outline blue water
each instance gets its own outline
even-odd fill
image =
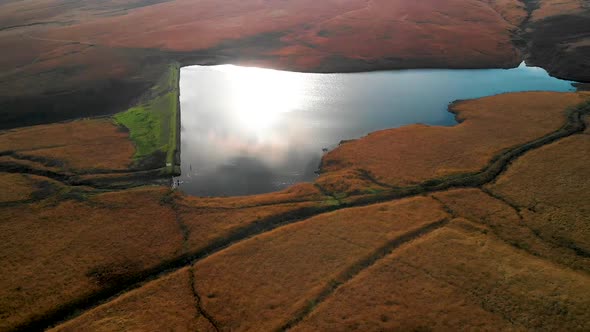
[[[448,126],[456,123],[453,115],[447,111],[448,104],[459,99],[470,99],[507,92],[528,91],[576,91],[571,82],[551,77],[542,68],[528,67],[523,63],[516,69],[459,70],[418,70],[388,71],[346,74],[321,74],[299,73],[227,65],[219,66],[190,66],[181,69],[180,91],[181,111],[181,176],[176,179],[180,184],[180,189],[189,194],[203,196],[246,195],[281,190],[295,183],[313,180],[324,150],[334,148],[341,140],[361,137],[373,131],[416,123]]]

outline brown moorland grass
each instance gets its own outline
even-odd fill
[[[590,72],[588,71],[587,60],[590,56],[590,26],[588,22],[590,18],[590,9],[586,0],[542,0],[531,3],[540,7],[533,11],[531,18],[527,23],[522,35],[527,42],[527,62],[533,64],[542,66],[554,76],[563,77],[577,81],[590,82]]]
[[[538,7],[532,14],[532,20],[535,21],[545,19],[552,16],[561,15],[573,14],[581,12],[584,10],[584,0],[540,0],[536,2]]]
[[[294,330],[309,331],[342,329],[364,331],[401,330],[447,330],[468,329],[493,331],[502,330],[588,330],[590,318],[587,308],[590,303],[590,281],[588,275],[563,268],[528,254],[504,243],[486,229],[463,219],[455,219],[448,226],[433,232],[401,248],[377,263],[337,290],[334,295],[318,306],[316,311]]]
[[[477,223],[487,226],[498,237],[508,244],[526,251],[531,254],[574,269],[590,272],[590,257],[583,257],[567,246],[559,245],[540,237],[537,232],[524,222],[519,210],[503,201],[491,196],[479,189],[456,189],[431,195],[443,203],[457,215]],[[565,224],[570,223],[565,220]]]
[[[30,176],[22,174],[0,173],[0,186],[2,189],[0,192],[0,203],[12,202],[16,202],[26,200],[32,198],[32,194],[36,191],[33,181],[31,181]]]
[[[540,237],[549,242],[574,250],[586,259],[590,259],[590,190],[590,184],[587,177],[590,172],[590,136],[583,134],[566,138],[531,152],[514,162],[508,170],[495,182],[488,186],[489,190],[503,197],[507,200],[520,207],[524,222]]]
[[[76,22],[72,21],[72,17],[88,20],[106,15],[124,15],[124,8],[133,8],[133,4],[140,4],[142,1],[132,0],[116,0],[103,3],[84,3],[72,2],[65,0],[25,0],[21,1],[6,1],[1,4],[0,19],[3,28],[34,23],[45,23],[40,26],[46,25],[71,24]],[[9,29],[4,32],[9,32]]]
[[[321,22],[309,29],[290,34],[282,38],[290,46],[294,44],[311,45],[313,49],[321,51],[333,57],[344,57],[357,60],[377,60],[388,58],[393,67],[410,67],[425,64],[429,67],[479,67],[494,62],[501,66],[512,66],[517,62],[518,53],[511,44],[509,35],[514,26],[508,22],[494,8],[503,12],[508,16],[521,16],[525,12],[517,5],[517,1],[508,0],[503,4],[497,2],[493,5],[475,1],[466,1],[448,0],[442,1],[432,0],[416,2],[402,1],[374,0],[368,2],[365,7],[336,16]],[[486,49],[481,54],[477,51]],[[462,19],[470,16],[469,20]]]
[[[196,197],[185,195],[177,197],[183,205],[189,206],[194,208],[225,209],[233,208],[234,209],[260,206],[267,205],[275,205],[283,203],[290,203],[312,201],[322,201],[326,199],[322,192],[312,183],[299,183],[282,191],[265,194],[246,196],[224,197]]]
[[[0,134],[0,151],[6,152],[10,151],[29,158],[45,160],[66,170],[71,169],[77,170],[114,169],[120,170],[129,168],[135,148],[128,138],[128,134],[115,125],[108,119],[96,119],[92,120],[81,120],[49,125],[42,125],[6,131]]]
[[[524,10],[516,0],[495,1],[491,4],[470,0],[432,0],[417,2],[378,0],[367,1],[355,0],[314,2],[310,1],[260,3],[256,1],[199,1],[179,0],[136,9],[123,17],[106,17],[67,27],[54,27],[44,38],[84,41],[113,47],[155,48],[179,51],[199,50],[212,48],[226,41],[273,33],[285,34],[279,39],[289,50],[278,50],[285,55],[292,51],[301,52],[289,55],[304,58],[311,48],[312,55],[327,59],[332,56],[359,59],[377,59],[393,55],[400,58],[437,66],[443,65],[452,66],[514,65],[517,60],[517,53],[510,42],[510,31],[514,26],[506,21],[503,16],[512,18],[524,15]],[[161,20],[160,17],[173,17],[175,21]],[[123,36],[112,31],[126,31]],[[201,38],[192,38],[196,32]]]
[[[250,207],[226,209],[206,208],[195,208],[182,204],[178,204],[178,211],[179,219],[186,228],[187,236],[187,246],[192,251],[200,251],[207,248],[214,242],[220,241],[225,243],[227,238],[234,234],[250,227],[255,230],[257,223],[264,223],[270,219],[292,219],[297,218],[300,210],[318,210],[322,206],[322,202],[300,202],[298,203],[288,203],[256,207]],[[291,218],[280,218],[284,215],[291,216]],[[245,232],[240,238],[248,236]]]
[[[240,238],[247,237],[252,232],[260,232],[257,228],[266,228],[262,224],[268,224],[274,221],[296,219],[310,213],[330,208],[333,202],[319,191],[317,187],[309,183],[303,183],[279,192],[259,195],[236,197],[195,197],[178,194],[170,194],[168,200],[177,213],[178,220],[184,227],[186,247],[190,252],[199,252],[208,248],[216,243],[230,242],[233,236]]]
[[[151,81],[158,76],[145,74],[154,64],[153,53],[162,57],[157,64],[164,65],[174,56],[160,50],[180,51],[188,55],[204,51],[219,63],[230,57],[242,62],[298,70],[349,70],[421,67],[501,67],[517,65],[518,53],[511,43],[511,32],[525,13],[519,0],[496,0],[484,2],[473,0],[430,0],[418,2],[378,0],[282,1],[227,1],[209,0],[196,2],[188,0],[158,1],[113,1],[96,3],[63,1],[27,1],[0,3],[0,48],[12,50],[0,59],[0,96],[7,98],[18,96],[39,96],[49,92],[61,92],[89,88],[94,91],[113,80],[127,80]]]
[[[513,25],[518,26],[525,20],[527,16],[526,7],[524,3],[520,1],[504,0],[492,0],[488,1],[493,9],[497,12],[509,23]]]
[[[366,173],[359,169],[355,170],[349,169],[348,170],[337,172],[330,172],[322,174],[322,176],[316,179],[317,185],[321,187],[325,192],[333,194],[336,197],[344,197],[348,195],[357,195],[370,194],[389,189],[388,187],[374,182],[369,178],[368,178]]]
[[[257,231],[255,224],[271,219],[295,218],[301,210],[314,210],[330,204],[314,185],[302,184],[281,192],[256,196],[224,198],[201,198],[181,196],[164,187],[147,187],[100,194],[81,187],[63,189],[42,201],[27,205],[1,208],[0,215],[5,222],[1,225],[3,264],[10,267],[3,272],[0,282],[4,291],[0,307],[4,313],[2,328],[20,326],[40,315],[56,310],[70,303],[110,287],[125,284],[125,280],[139,275],[152,268],[165,270],[166,262],[182,263],[187,255],[204,255],[205,248],[219,249],[235,232],[251,226],[253,232]],[[247,237],[246,233],[239,233],[238,238]],[[35,253],[34,259],[29,258],[30,253]]]
[[[62,107],[79,116],[69,118],[77,118],[89,115],[103,115],[107,110],[88,113],[87,109],[68,107],[64,103],[84,101],[87,96],[101,105],[105,102],[92,94],[98,94],[105,99],[117,99],[117,96],[104,95],[117,91],[109,88],[111,84],[125,82],[130,83],[147,82],[141,90],[128,98],[115,112],[124,110],[152,84],[156,83],[158,78],[166,69],[166,63],[156,63],[151,66],[142,66],[144,59],[150,55],[148,51],[136,51],[79,44],[74,41],[48,41],[24,37],[22,33],[15,32],[14,40],[0,37],[0,47],[13,50],[0,66],[6,68],[0,76],[0,95],[9,101],[13,97],[34,99],[40,97],[54,97],[54,102],[41,101],[37,107],[55,107],[46,109],[45,116],[49,122],[56,117],[60,120],[65,118],[59,116]],[[66,93],[65,97],[59,98],[62,93]],[[74,50],[71,45],[78,45]],[[76,94],[80,92],[89,96]],[[36,45],[33,49],[28,45]],[[119,93],[127,93],[119,89]],[[73,93],[69,98],[67,93]]]
[[[0,329],[4,330],[14,328],[38,316],[59,308],[68,302],[83,298],[101,289],[123,281],[134,274],[176,256],[181,252],[183,239],[172,209],[160,203],[166,188],[144,188],[90,196],[80,193],[67,199],[49,199],[31,204],[0,208],[0,245],[2,272],[0,276],[0,310],[1,314]]]
[[[195,286],[201,296],[203,308],[217,320],[220,330],[268,330],[280,328],[295,315],[307,310],[321,293],[346,280],[356,268],[361,269],[382,253],[380,249],[401,236],[424,228],[447,217],[440,204],[430,198],[413,198],[396,202],[346,209],[320,215],[295,224],[289,225],[238,243],[195,264]]]
[[[487,165],[494,156],[505,149],[528,142],[557,130],[564,124],[567,108],[572,107],[582,102],[586,95],[573,93],[530,92],[524,93],[505,94],[473,100],[459,102],[452,105],[451,111],[457,114],[457,118],[461,123],[452,127],[446,127],[415,125],[375,132],[357,140],[346,142],[327,154],[322,161],[322,174],[318,182],[327,187],[324,183],[329,176],[362,170],[381,184],[393,186],[402,186],[418,184],[429,179],[445,177],[450,175],[477,171]]]
[[[190,272],[187,267],[176,272],[149,283],[139,289],[131,291],[112,301],[89,311],[75,319],[50,330],[51,331],[151,331],[157,332],[171,330],[178,331],[215,331],[212,325],[197,311],[195,298],[192,290]]]
[[[54,163],[55,166],[49,166],[46,160],[35,160],[15,158],[15,157],[9,155],[0,156],[0,163],[1,167],[5,170],[9,170],[12,168],[21,168],[32,169],[36,170],[40,172],[66,173],[59,167],[59,163]]]
[[[238,230],[246,228],[253,232],[240,234],[238,240],[270,229],[256,228],[270,219],[286,215],[292,220],[297,220],[299,210],[326,211],[318,208],[340,205],[337,197],[326,197],[318,187],[311,184],[304,184],[280,193],[248,197],[226,198],[191,198],[171,194],[165,187],[147,188],[95,195],[82,191],[64,191],[49,199],[29,205],[2,208],[0,215],[8,221],[2,223],[3,257],[8,267],[0,282],[6,289],[3,298],[3,322],[9,327],[21,324],[72,301],[119,282],[168,260],[176,261],[185,253],[204,255],[211,243],[230,238]],[[446,216],[441,205],[429,198],[415,198],[360,208],[347,209],[319,216],[248,239],[197,263],[197,284],[206,295],[204,306],[216,315],[220,312],[227,318],[221,325],[239,329],[258,326],[256,320],[262,315],[269,327],[281,327],[295,317],[302,317],[313,308],[315,300],[323,301],[333,289],[379,258],[385,245],[432,224],[435,216]],[[524,228],[511,225],[519,217],[511,207],[474,189],[454,191],[435,195],[456,213],[490,226],[492,232],[511,245],[559,263],[577,268],[586,264],[583,258],[572,259],[571,248],[549,256],[551,242],[536,238]],[[525,112],[531,125],[545,128],[552,117]],[[550,94],[545,101],[566,97],[562,104],[570,103],[581,94]],[[261,297],[243,296],[251,289],[263,282]],[[563,113],[544,109],[557,120],[557,127],[563,122]],[[465,109],[459,115],[481,116],[481,110]],[[525,127],[521,131],[533,136],[543,132]],[[585,145],[577,145],[565,151],[585,151]],[[368,175],[355,169],[365,182]],[[547,94],[531,94],[537,99]],[[530,152],[516,162],[526,159]]]

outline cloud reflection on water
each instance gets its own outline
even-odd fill
[[[319,74],[299,73],[226,65],[205,67],[201,65],[181,68],[181,154],[182,164],[181,189],[189,194],[206,196],[254,194],[279,190],[297,182],[313,180],[315,170],[319,164],[323,148],[333,148],[340,140],[360,137],[372,131],[414,123],[425,123],[435,125],[451,125],[455,123],[453,116],[445,110],[452,100],[473,98],[505,92],[539,90],[565,91],[573,90],[571,83],[550,77],[542,68],[527,67],[523,64],[517,68],[506,70],[413,70],[347,74]]]

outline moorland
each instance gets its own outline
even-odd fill
[[[4,55],[0,60],[0,184],[0,330],[125,331],[195,330],[202,331],[237,330],[590,330],[590,194],[590,93],[582,91],[568,93],[532,92],[505,94],[453,103],[449,109],[460,123],[450,127],[414,125],[384,130],[342,144],[323,157],[318,179],[279,192],[245,197],[192,197],[171,189],[167,180],[178,171],[178,72],[182,65],[231,63],[312,72],[336,72],[412,68],[510,68],[522,61],[546,68],[552,75],[582,82],[590,82],[590,9],[584,0],[436,0],[415,1],[355,0],[305,1],[121,0],[107,1],[22,0],[0,3],[0,42]]]

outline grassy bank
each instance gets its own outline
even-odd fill
[[[179,77],[180,65],[176,63],[170,65],[167,72],[152,89],[145,94],[137,105],[121,113],[115,114],[114,119],[117,124],[123,126],[129,130],[130,136],[136,147],[136,151],[134,157],[136,166],[143,168],[160,168],[165,167],[166,173],[176,173],[178,161],[176,157],[179,148],[178,139],[179,104],[178,100],[179,94]]]

